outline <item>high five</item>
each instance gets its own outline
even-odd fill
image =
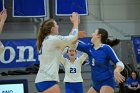
[[[64,36],[58,35],[59,33],[58,28],[59,30],[59,27],[57,23],[54,19],[51,19],[44,21],[40,28],[40,30],[38,34],[37,42],[37,46],[39,53],[39,55],[40,67],[35,81],[38,92],[47,93],[60,93],[60,89],[57,83],[58,81],[59,83],[59,77],[58,73],[59,67],[59,61],[58,57],[61,53],[61,49],[62,49],[67,46],[70,46],[71,42],[77,39],[78,35],[78,26],[80,21],[80,17],[78,13],[73,12],[71,18],[70,16],[71,23],[72,21],[73,26],[72,30],[68,36]]]

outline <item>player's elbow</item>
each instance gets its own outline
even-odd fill
[[[124,66],[123,62],[120,61],[116,63],[116,66],[123,68],[121,69],[124,70]]]

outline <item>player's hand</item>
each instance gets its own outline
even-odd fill
[[[70,17],[71,22],[74,24],[79,24],[80,22],[80,15],[77,13],[75,12],[74,11]]]
[[[132,87],[131,89],[133,90],[137,90],[136,87]]]
[[[74,40],[71,45],[75,45],[76,44],[78,40]]]
[[[7,10],[5,9],[1,11],[0,14],[0,21],[6,22],[5,21],[7,17]]]
[[[114,71],[114,77],[117,82],[120,83],[125,81],[125,77],[120,74],[122,73]]]

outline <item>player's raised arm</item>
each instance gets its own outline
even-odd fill
[[[5,9],[1,11],[0,14],[0,33],[1,33],[6,19],[7,17],[7,10]]]

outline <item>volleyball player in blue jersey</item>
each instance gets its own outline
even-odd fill
[[[6,9],[5,9],[1,11],[0,14],[0,33],[1,33],[6,19],[7,17],[7,13]],[[1,42],[0,40],[0,54],[2,54],[4,50],[4,47],[2,43]]]
[[[92,82],[93,83],[91,88],[89,89],[87,93],[98,93],[96,92],[103,93],[114,93],[115,84],[115,80],[119,82],[123,82],[125,78],[119,73],[124,69],[124,65],[118,58],[116,54],[112,48],[110,47],[119,43],[119,41],[118,39],[112,40],[112,41],[108,39],[108,33],[105,29],[99,28],[92,34],[92,37],[91,42],[94,44],[85,44],[77,43],[77,50],[87,53],[89,58],[91,68],[91,72]],[[115,71],[113,68],[110,63],[110,59],[115,65],[116,63],[116,66]]]
[[[58,35],[59,33],[58,29],[59,27],[54,19],[49,19],[46,21],[44,21],[42,25],[38,34],[37,42],[37,46],[39,53],[39,57],[40,65],[39,70],[36,77],[35,84],[38,91],[38,92],[45,93],[60,93],[60,89],[57,83],[58,81],[59,83],[59,77],[58,73],[59,69],[59,61],[58,57],[61,53],[61,49],[62,49],[67,46],[69,46],[72,42],[73,40],[77,39],[78,35],[78,27],[80,19],[78,18],[80,18],[79,14],[78,14],[74,12],[70,18],[71,21],[73,25],[73,28],[71,32],[68,36],[64,36]]]

